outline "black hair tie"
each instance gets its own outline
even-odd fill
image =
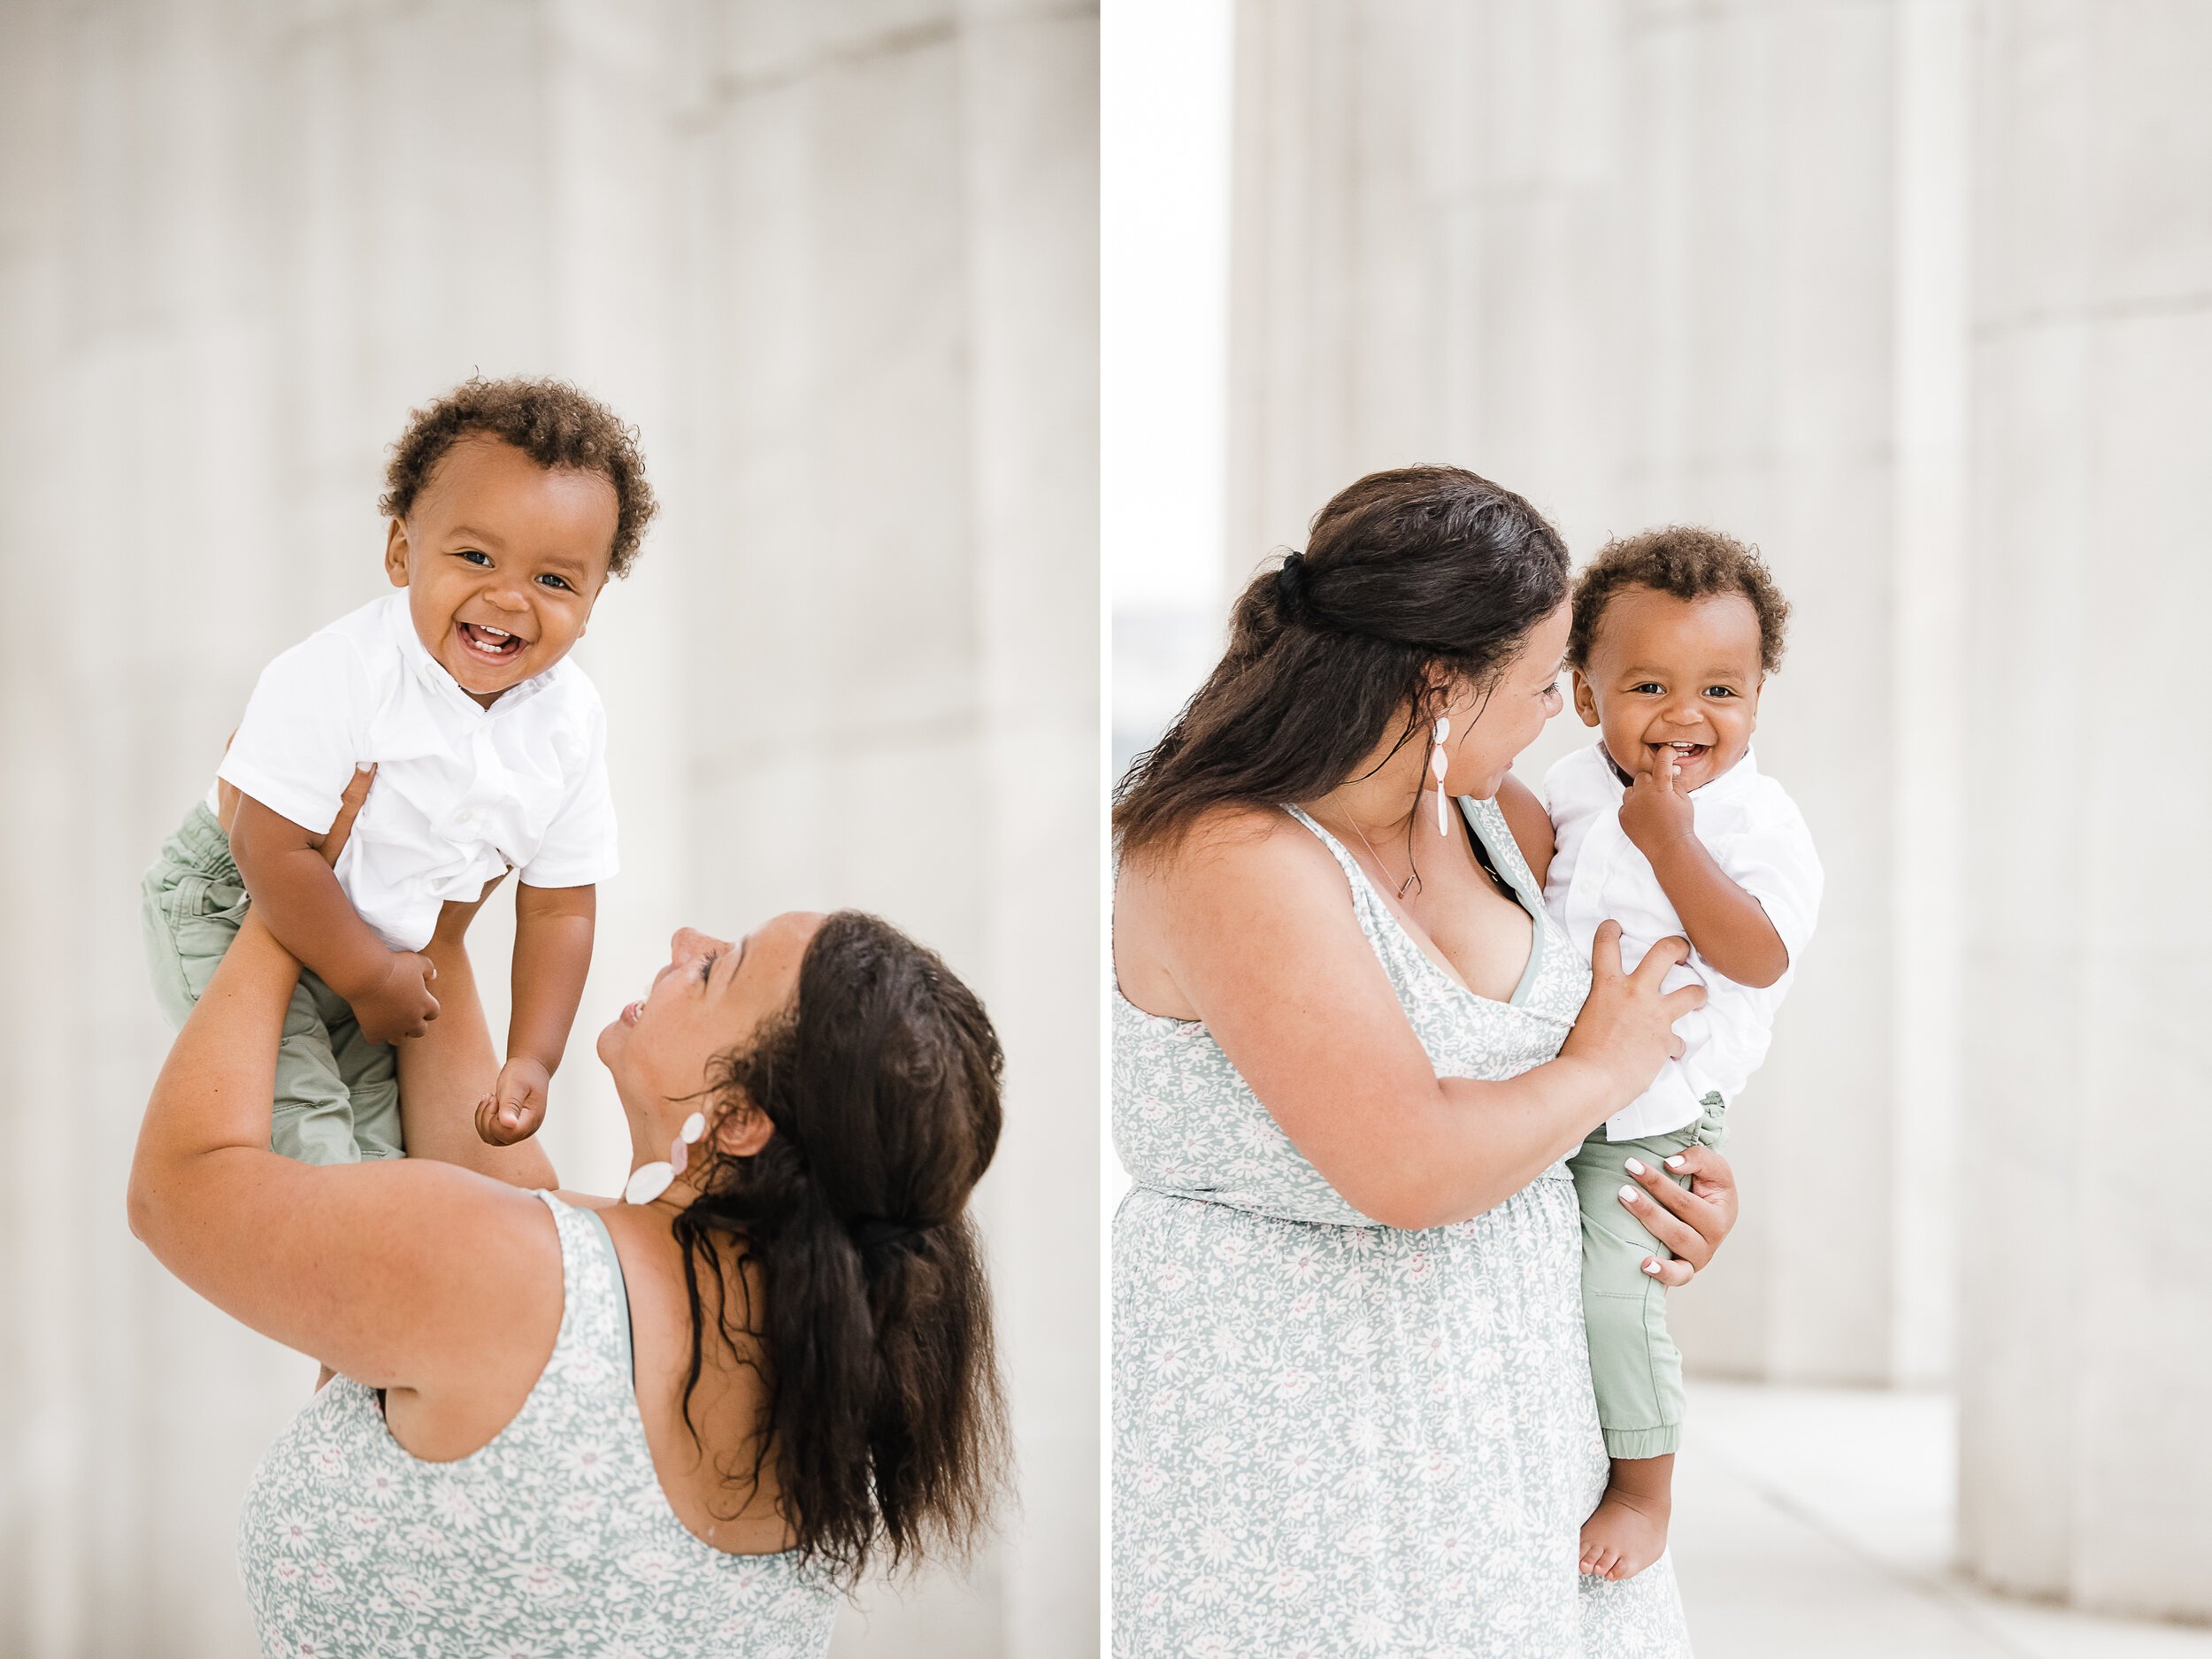
[[[908,1248],[918,1242],[922,1235],[922,1228],[887,1218],[869,1217],[856,1218],[850,1224],[849,1232],[856,1246],[864,1254],[892,1248]]]
[[[1276,584],[1282,611],[1287,620],[1304,621],[1306,614],[1306,578],[1305,563],[1302,553],[1294,550],[1286,557],[1276,576]]]

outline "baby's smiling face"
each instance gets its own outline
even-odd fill
[[[464,436],[440,459],[404,522],[394,520],[388,531],[386,565],[393,585],[408,588],[411,617],[423,645],[473,700],[487,706],[507,690],[550,668],[574,646],[607,580],[618,508],[613,484],[596,472],[542,468],[519,449],[489,436]]]
[[[1727,772],[1744,757],[1755,728],[1763,674],[1763,642],[1759,618],[1749,598],[1732,592],[1683,600],[1644,586],[1628,586],[1610,595],[1600,618],[1586,662],[1573,676],[1575,707],[1587,726],[1598,726],[1614,763],[1631,775],[1652,770],[1671,753],[1680,790],[1694,789]]]

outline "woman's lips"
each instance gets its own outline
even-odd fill
[[[619,1017],[622,1023],[627,1026],[634,1026],[637,1025],[644,1010],[644,1002],[641,1000],[630,1002],[622,1009]]]

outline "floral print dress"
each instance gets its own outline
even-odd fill
[[[1577,1194],[1563,1163],[1484,1216],[1430,1231],[1390,1230],[1356,1212],[1299,1154],[1200,1023],[1150,1016],[1115,997],[1113,1077],[1116,1145],[1136,1185],[1116,1215],[1113,1249],[1113,1648],[1116,1659],[1686,1659],[1690,1647],[1670,1559],[1620,1584],[1579,1575],[1578,1531],[1602,1493],[1607,1475],[1582,1326]],[[1509,1002],[1474,996],[1421,951],[1342,846],[1301,812],[1345,870],[1354,908],[1438,1074],[1502,1080],[1555,1056],[1587,993],[1589,971],[1566,947],[1494,803],[1462,800],[1461,809],[1535,923],[1531,960]]]
[[[484,1448],[450,1463],[417,1460],[392,1439],[374,1392],[343,1377],[327,1384],[265,1455],[246,1496],[238,1537],[242,1577],[265,1654],[273,1659],[412,1655],[431,1659],[818,1659],[828,1647],[838,1597],[789,1555],[741,1555],[720,1552],[689,1532],[671,1509],[656,1475],[634,1397],[626,1294],[610,1238],[597,1216],[540,1193],[556,1217],[562,1252],[565,1304],[553,1355],[517,1417]]]

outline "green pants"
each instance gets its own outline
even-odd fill
[[[271,1148],[303,1163],[330,1164],[403,1156],[395,1051],[364,1036],[349,1006],[317,976],[303,969],[286,1013],[277,1062]],[[142,883],[142,920],[148,962],[157,999],[172,1025],[181,1027],[237,933],[248,905],[246,894],[220,824],[202,803],[165,845]]]
[[[1635,1185],[1624,1168],[1630,1157],[1665,1173],[1664,1160],[1696,1143],[1718,1148],[1725,1137],[1725,1107],[1718,1094],[1710,1094],[1698,1122],[1670,1133],[1632,1141],[1608,1141],[1601,1127],[1570,1161],[1582,1215],[1582,1280],[1585,1318],[1599,1417],[1607,1454],[1611,1458],[1640,1459],[1671,1454],[1678,1448],[1685,1408],[1681,1357],[1665,1324],[1666,1286],[1640,1270],[1645,1257],[1672,1256],[1618,1200],[1623,1185]]]

